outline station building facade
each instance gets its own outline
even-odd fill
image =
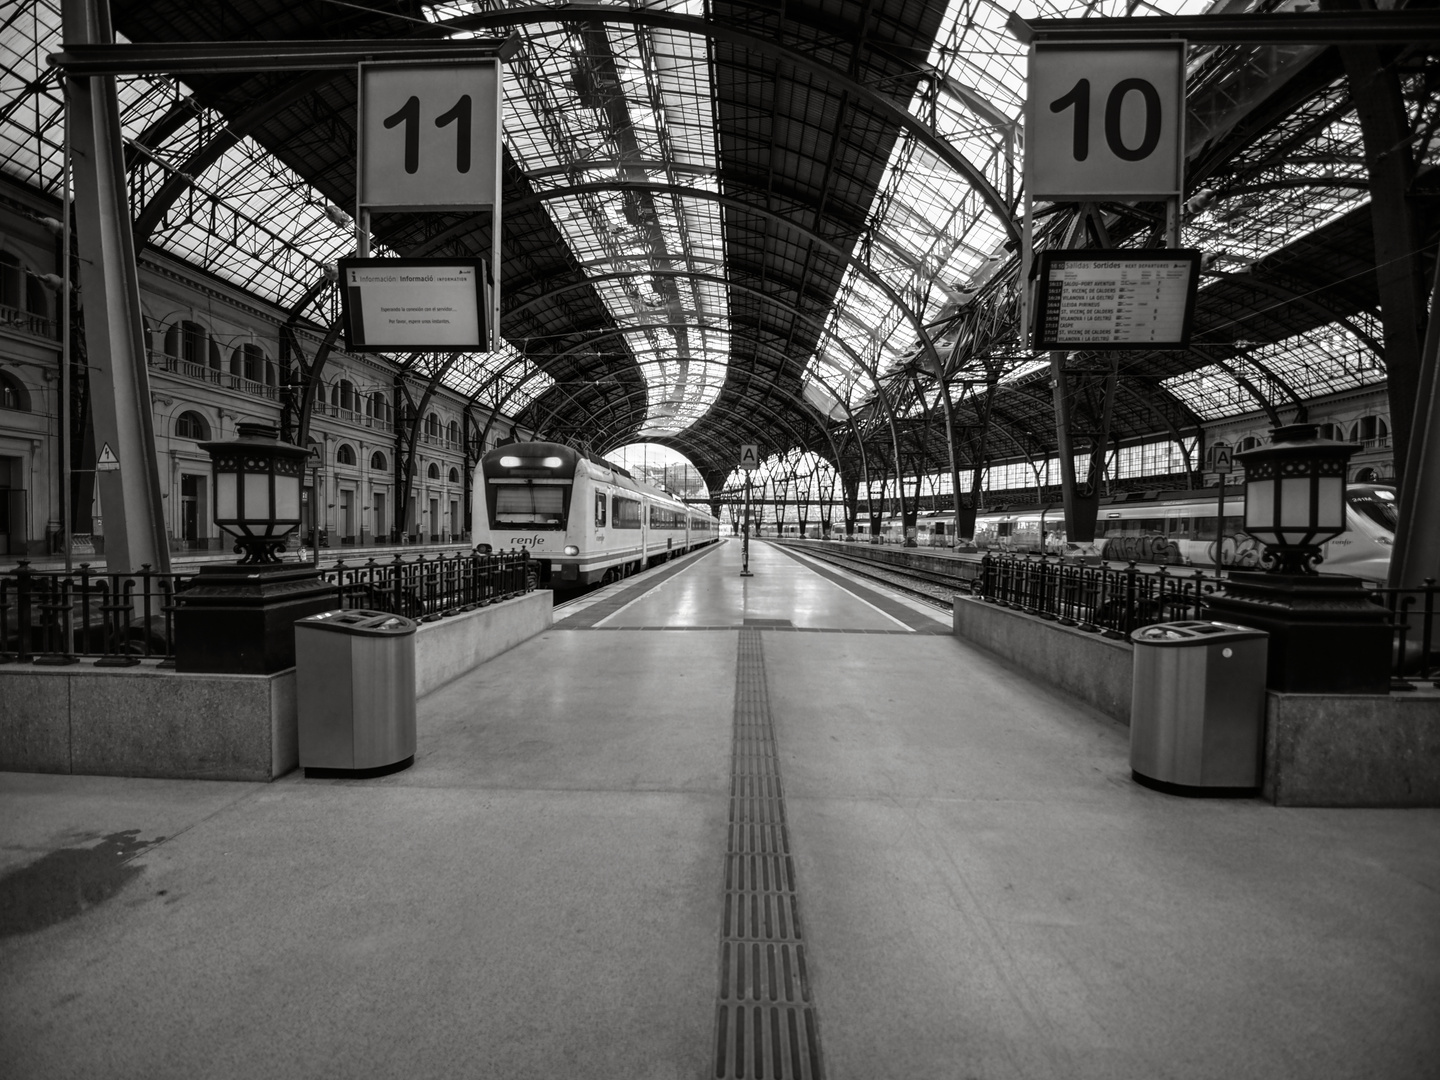
[[[314,394],[307,437],[313,454],[303,493],[306,535],[312,524],[329,547],[395,542],[444,543],[468,539],[468,490],[472,463],[488,448],[527,434],[442,386],[428,399],[414,441],[416,459],[407,500],[402,500],[405,453],[414,415],[409,402],[422,400],[426,380],[410,374],[407,395],[400,390],[401,369],[380,356],[348,354],[337,347],[329,356]],[[200,443],[233,438],[241,421],[279,425],[289,399],[292,424],[299,406],[299,367],[284,360],[281,340],[286,312],[184,262],[149,249],[140,255],[139,272],[156,456],[171,552],[219,550],[224,544],[213,522],[210,460]],[[0,560],[60,551],[62,491],[61,460],[61,240],[58,234],[59,206],[0,178]],[[91,515],[72,522],[75,552],[103,554],[104,527],[98,497],[90,498]],[[300,326],[296,332],[305,358],[314,357],[324,338],[316,327]]]

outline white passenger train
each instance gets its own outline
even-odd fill
[[[678,554],[718,540],[719,523],[709,512],[687,505],[659,488],[635,480],[626,470],[600,459],[592,459],[566,446],[544,441],[505,445],[484,454],[475,475],[472,508],[472,536],[480,552],[526,548],[541,566],[542,579],[555,584],[589,584],[617,579]]]
[[[1101,502],[1094,546],[1100,558],[1112,561],[1210,567],[1216,564],[1216,494],[1181,490],[1135,501]],[[1387,577],[1397,518],[1395,489],[1388,485],[1353,483],[1347,487],[1347,530],[1322,545],[1321,572],[1352,575],[1378,584]],[[1063,553],[1075,545],[1067,545],[1062,504],[978,515],[973,543],[980,550]],[[1243,496],[1227,494],[1219,556],[1223,567],[1259,568],[1262,546],[1243,531]],[[916,523],[918,545],[949,547],[953,536],[953,513],[923,514]],[[904,537],[899,518],[888,518],[881,527],[885,542],[900,543]]]

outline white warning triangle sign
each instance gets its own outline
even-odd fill
[[[741,444],[740,449],[740,456],[739,467],[743,469],[752,470],[758,467],[758,444]]]
[[[96,462],[96,471],[117,471],[120,467],[120,462],[106,441],[102,446]]]

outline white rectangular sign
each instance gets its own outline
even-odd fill
[[[1179,40],[1133,43],[1034,43],[1030,51],[1026,106],[1025,151],[1026,189],[1031,198],[1072,201],[1101,198],[1156,197],[1179,194],[1182,186],[1185,85],[1185,43]]]
[[[361,207],[412,210],[470,209],[495,205],[499,197],[501,76],[500,60],[479,60],[454,63],[405,64],[371,63],[359,65],[358,203]]]
[[[483,282],[484,264],[479,260],[410,260],[346,259],[339,262],[342,288],[342,309],[348,350],[365,352],[420,351],[488,351]]]

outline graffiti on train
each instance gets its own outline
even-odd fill
[[[1108,560],[1115,560],[1160,563],[1179,563],[1183,561],[1178,546],[1166,536],[1157,534],[1109,536],[1103,540],[1101,546],[1102,557]]]
[[[1228,566],[1250,568],[1261,566],[1263,547],[1255,538],[1245,534],[1229,534],[1222,537],[1221,556],[1221,565]],[[1212,565],[1216,562],[1216,541],[1210,541],[1206,548],[1206,557]]]

